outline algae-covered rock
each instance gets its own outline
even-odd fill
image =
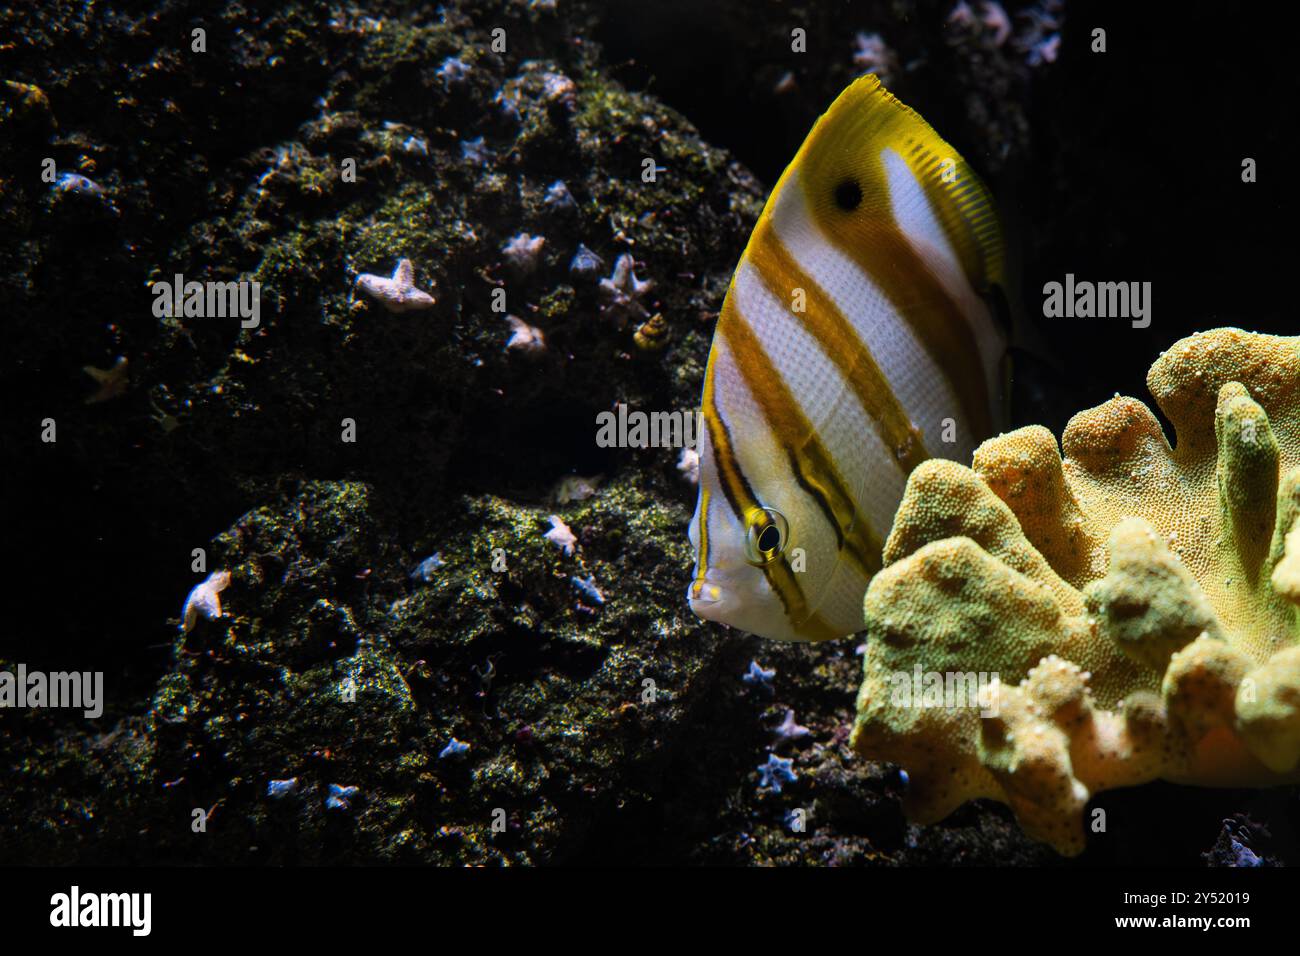
[[[67,3],[37,24],[18,20],[33,58],[74,34],[93,51],[135,49],[107,91],[79,57],[61,57],[42,83],[5,87],[6,152],[33,163],[46,152],[87,180],[37,213],[21,205],[22,262],[7,259],[6,295],[31,307],[60,286],[60,321],[24,321],[15,346],[21,362],[54,355],[67,392],[51,407],[43,389],[17,415],[55,414],[70,452],[61,467],[130,468],[132,487],[115,490],[147,539],[166,542],[148,586],[168,595],[134,610],[111,630],[152,659],[157,684],[112,707],[120,726],[102,741],[32,722],[19,782],[3,794],[15,846],[38,859],[534,861],[565,859],[583,846],[587,830],[633,786],[650,784],[726,644],[696,623],[680,600],[688,569],[687,498],[672,449],[598,450],[595,413],[618,404],[687,409],[694,400],[714,309],[761,201],[760,185],[671,110],[608,79],[594,46],[566,42],[591,24],[592,10],[511,3],[494,10],[463,3],[413,14],[394,4],[320,23],[307,5],[286,5],[262,19],[231,6],[213,18],[175,8],[150,21],[92,20]],[[182,273],[185,281],[258,282],[258,320],[158,314],[150,287]],[[610,313],[599,283],[620,256],[633,257],[664,349],[638,348],[637,327]],[[577,537],[571,556],[544,539],[550,487],[579,468],[618,473],[592,497],[559,507]],[[392,311],[355,287],[361,273],[389,276],[403,258],[423,309]],[[81,364],[110,369],[118,354],[129,360],[129,384],[93,405]],[[218,600],[203,599],[174,632],[183,593],[214,572],[230,577]],[[508,350],[507,308],[540,332],[540,355]],[[122,533],[63,476],[72,512],[67,518]],[[601,263],[595,275],[570,268],[581,247]],[[106,593],[127,579],[105,553]],[[655,182],[641,179],[645,156],[661,166]],[[41,184],[23,181],[18,200],[35,200]],[[206,812],[206,833],[191,830],[194,809]],[[98,303],[116,303],[106,327]]]

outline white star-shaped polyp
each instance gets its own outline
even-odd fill
[[[202,582],[194,587],[187,597],[182,614],[182,628],[187,632],[194,626],[199,616],[211,620],[222,616],[220,592],[228,586],[231,576],[229,571],[223,570],[211,574]]]
[[[82,370],[95,381],[98,387],[96,392],[85,400],[86,404],[95,404],[119,397],[125,393],[129,384],[128,371],[128,360],[123,356],[119,356],[112,368],[104,369],[85,365]]]
[[[507,314],[506,319],[512,330],[512,334],[504,347],[508,350],[515,350],[527,353],[537,353],[543,351],[546,346],[543,332],[538,328],[531,326],[514,316]]]
[[[401,259],[391,277],[387,277],[366,273],[360,274],[355,286],[368,296],[382,304],[389,312],[398,313],[428,309],[436,303],[434,297],[414,286],[414,268],[410,259]]]
[[[654,285],[652,280],[639,280],[634,272],[635,264],[631,254],[624,253],[617,258],[611,276],[600,279],[599,288],[601,297],[606,307],[622,319],[630,315],[639,318],[644,318],[649,314],[640,300]]]
[[[551,529],[545,533],[544,537],[563,550],[566,555],[573,555],[577,539],[570,529],[559,516],[551,515],[549,519],[551,523]]]
[[[521,275],[526,276],[534,272],[539,264],[542,250],[545,244],[545,238],[541,236],[532,236],[527,233],[520,233],[509,240],[503,247],[503,254],[508,265]]]
[[[677,469],[690,484],[698,486],[699,478],[700,458],[697,450],[690,448],[683,448],[678,460]]]

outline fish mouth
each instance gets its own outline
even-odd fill
[[[725,592],[706,578],[697,578],[688,585],[686,596],[692,612],[701,619],[719,621],[723,618],[725,599]]]

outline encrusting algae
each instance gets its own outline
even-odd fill
[[[1150,408],[1134,399],[1119,396],[1070,420],[1062,438],[1063,458],[1050,431],[1034,425],[988,440],[975,451],[972,469],[943,459],[926,461],[912,473],[884,553],[884,566],[864,599],[868,640],[852,745],[864,757],[900,763],[910,775],[905,811],[917,823],[937,822],[968,800],[983,797],[1009,803],[1027,833],[1072,856],[1085,848],[1084,807],[1096,792],[1158,779],[1206,786],[1260,786],[1300,780],[1300,338],[1253,334],[1229,327],[1182,339],[1151,367],[1147,385],[1176,432],[1172,450]],[[990,694],[965,706],[900,706],[890,691],[918,668],[922,673],[991,675]]]

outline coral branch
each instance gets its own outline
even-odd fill
[[[1300,780],[1300,340],[1219,329],[1180,341],[1153,365],[1147,384],[1178,435],[1172,448],[1151,410],[1135,399],[1119,397],[1073,417],[1062,436],[1062,458],[1049,431],[1031,426],[987,441],[974,453],[973,470],[951,462],[929,461],[914,470],[864,605],[868,640],[853,743],[861,755],[902,763],[912,782],[904,807],[918,823],[938,820],[970,798],[991,797],[1009,804],[1028,833],[1071,855],[1085,847],[1084,810],[1096,792],[1158,779],[1209,786],[1256,786]],[[990,677],[989,693],[974,701],[898,695],[900,675],[939,674],[938,684],[969,672]]]

